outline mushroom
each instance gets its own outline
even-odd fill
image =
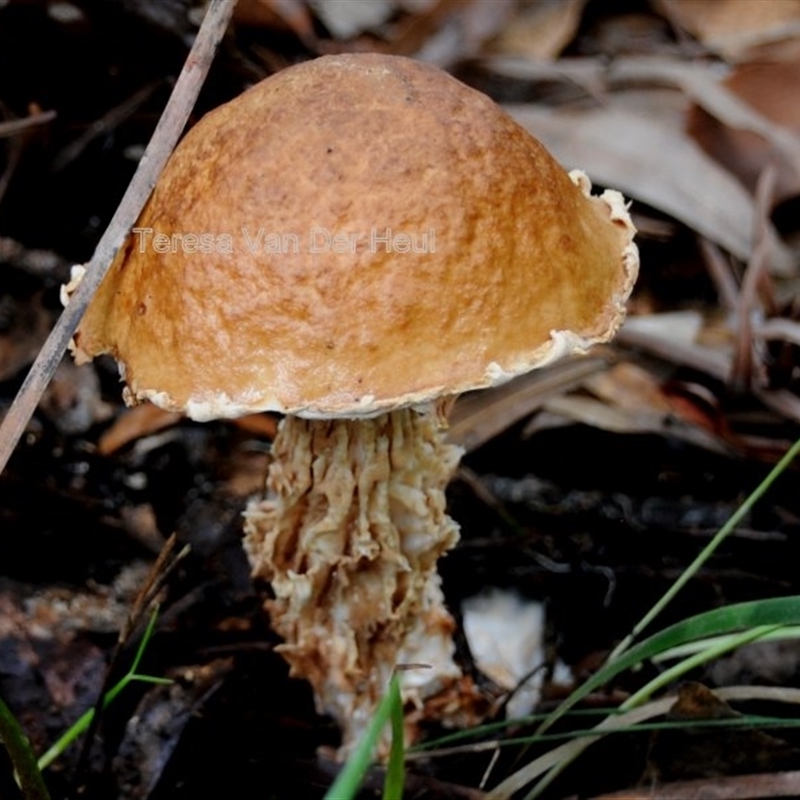
[[[445,512],[445,488],[459,461],[460,449],[446,441],[446,411],[461,392],[492,386],[614,336],[639,267],[633,227],[621,194],[610,190],[593,197],[585,174],[565,172],[540,144],[489,99],[434,67],[405,58],[371,54],[325,56],[281,71],[199,120],[176,149],[124,250],[119,254],[74,337],[74,355],[80,362],[108,352],[119,362],[129,404],[147,400],[200,421],[266,410],[285,414],[273,446],[266,498],[253,501],[246,510],[245,547],[255,576],[269,580],[275,597],[265,602],[293,675],[310,680],[319,710],[331,714],[342,728],[345,750],[360,736],[394,669],[403,663],[429,666],[404,672],[403,693],[413,715],[456,724],[478,708],[477,693],[454,661],[453,620],[445,605],[436,563],[458,540],[458,526]]]

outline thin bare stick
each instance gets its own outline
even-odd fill
[[[53,159],[52,168],[55,172],[61,171],[78,158],[88,145],[98,137],[103,136],[118,126],[137,110],[163,83],[164,79],[160,78],[150,82],[121,103],[105,113],[102,117],[88,126],[81,135],[61,150]]]
[[[5,467],[40,399],[44,390],[51,379],[88,305],[149,196],[184,127],[209,68],[217,47],[226,29],[235,5],[235,0],[212,0],[197,36],[161,118],[118,209],[100,240],[84,276],[35,361],[0,427],[0,474]]]
[[[0,138],[10,137],[16,135],[33,127],[45,124],[56,118],[56,111],[50,110],[29,115],[28,117],[8,121],[0,123]]]
[[[739,288],[729,261],[724,256],[721,248],[705,237],[697,237],[700,250],[707,267],[710,276],[716,287],[721,307],[729,312],[737,312],[739,305]]]
[[[172,555],[178,540],[174,532],[165,543],[158,557],[152,566],[145,582],[134,601],[126,621],[119,631],[117,641],[109,659],[103,684],[98,694],[94,708],[94,713],[85,735],[75,774],[75,783],[81,785],[88,764],[91,748],[101,722],[105,698],[117,676],[117,668],[125,648],[136,630],[141,624],[173,570],[188,555],[189,547],[185,546],[176,554]]]
[[[754,360],[753,315],[759,304],[758,290],[768,269],[769,255],[769,244],[767,235],[769,212],[772,205],[777,177],[777,171],[774,165],[770,163],[764,169],[759,178],[756,190],[753,239],[754,243],[752,253],[744,275],[738,302],[738,314],[735,350],[729,385],[737,392],[743,392],[754,387]]]
[[[13,175],[20,161],[24,147],[21,137],[14,137],[11,141],[8,147],[7,163],[5,169],[0,177],[0,203],[10,183]]]

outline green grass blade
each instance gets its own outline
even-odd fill
[[[650,699],[654,693],[676,681],[692,670],[733,650],[763,638],[781,629],[782,625],[762,625],[733,636],[719,637],[717,641],[703,650],[693,654],[664,671],[632,695],[620,706],[621,710],[627,710],[640,705]]]
[[[773,625],[755,628],[734,634],[708,638],[666,651],[674,657],[679,653],[690,657],[662,673],[640,690],[620,707],[613,709],[567,709],[563,715],[578,719],[605,716],[607,721],[616,715],[622,715],[626,709],[638,706],[666,684],[673,682],[692,669],[729,651],[756,640],[762,641],[797,637],[798,627]],[[460,743],[472,740],[511,726],[533,723],[548,718],[544,713],[492,723],[475,729],[453,733],[415,747],[412,752],[421,752],[451,746],[453,752],[458,752]],[[489,744],[495,747],[529,745],[568,738],[597,737],[597,729],[583,729],[555,734],[536,734],[514,738],[499,739]],[[759,718],[758,723],[767,725],[769,720]],[[474,744],[464,744],[463,749],[474,748]],[[780,724],[776,718],[772,724]],[[554,767],[552,762],[547,768]]]
[[[34,754],[27,738],[13,714],[0,698],[0,741],[5,746],[14,769],[18,784],[26,800],[49,800],[49,794]]]
[[[767,728],[771,729],[800,727],[800,718],[773,717],[760,715],[743,715],[738,717],[718,719],[702,719],[635,724],[605,730],[604,735],[625,734],[636,734],[644,732],[684,730],[689,728],[702,730],[721,727],[740,729]],[[570,741],[593,737],[597,738],[599,728],[581,728],[562,732],[537,735],[510,737],[492,742],[483,751],[496,748],[525,746],[541,743]],[[473,745],[467,744],[447,750],[443,755],[467,754],[481,751]],[[606,711],[606,720],[613,720],[627,713],[615,708]],[[441,752],[434,751],[433,756],[441,756]]]
[[[704,652],[695,654],[658,676],[625,701],[620,707],[620,711],[630,711],[644,704],[656,691],[677,680],[689,671],[742,645],[750,643],[775,630],[776,626],[763,625],[745,631],[737,637],[729,637],[727,641],[720,643]],[[585,739],[575,743],[574,749],[563,759],[553,766],[537,785],[525,796],[524,800],[534,800],[589,746],[597,739]],[[601,728],[607,720],[596,727]]]
[[[397,691],[399,695],[399,684],[396,674],[390,683],[389,689],[379,703],[367,729],[362,738],[358,743],[334,782],[324,796],[324,800],[349,800],[355,796],[366,772],[372,761],[372,755],[378,743],[385,726],[389,720],[395,700],[395,695],[391,685],[397,683]]]
[[[145,675],[140,675],[136,673],[146,648],[154,632],[159,610],[157,605],[153,611],[144,632],[129,670],[105,695],[102,706],[104,710],[132,681],[136,681],[161,684],[171,684],[172,680]],[[38,759],[38,770],[43,770],[50,766],[68,747],[88,729],[94,716],[94,709],[89,709],[81,715],[59,739]]]
[[[663,652],[653,658],[654,663],[660,663],[685,657],[723,643],[729,636],[723,635],[698,640]],[[761,636],[759,642],[770,641],[796,639],[800,638],[800,626],[793,626],[785,625]]]
[[[736,527],[800,452],[799,438],[664,595],[642,618],[612,652],[601,670],[575,691],[539,726],[538,735],[544,732],[581,700],[619,673],[643,661],[710,637],[730,636],[751,629],[742,635],[742,641],[760,636],[780,634],[779,627],[796,625],[800,616],[800,598],[792,597],[738,604],[699,615],[671,626],[634,647],[632,643],[656,618],[695,574],[721,543]],[[535,797],[565,765],[569,763],[597,737],[579,743],[574,741],[543,755],[507,779],[497,793],[491,792],[490,797],[508,797],[513,785],[520,788],[549,769],[548,775],[527,797]],[[682,673],[694,662],[701,663],[738,645],[735,637],[726,641],[717,641],[672,669],[672,677]],[[628,699],[633,706],[660,687],[649,686],[642,689],[638,697]],[[616,722],[610,716],[598,725],[598,730]]]
[[[800,439],[798,439],[768,474],[737,509],[707,545],[681,574],[675,582],[660,599],[634,627],[627,637],[621,641],[609,656],[609,661],[616,660],[665,608],[702,566],[722,542],[739,524],[751,510],[755,504],[769,489],[774,482],[800,453]]]
[[[589,738],[572,739],[546,752],[521,768],[487,793],[488,800],[509,800],[537,778],[563,762],[572,760],[588,746],[602,737],[626,729],[644,729],[643,722],[667,714],[675,701],[675,696],[662,698],[626,712],[611,714],[590,731],[581,731],[581,736]],[[800,704],[800,692],[793,690],[785,691],[774,692],[762,687],[745,687],[749,690],[756,689],[756,691],[748,694],[751,700],[757,696],[763,699]],[[726,689],[721,689],[720,696],[726,700]],[[720,722],[704,721],[704,725],[716,725]],[[770,727],[774,724],[770,721],[765,727]]]
[[[401,694],[397,677],[395,676],[389,687],[390,703],[390,714],[392,733],[392,741],[383,792],[383,800],[396,800],[403,797],[405,772],[405,750],[404,719]]]
[[[788,597],[746,602],[708,611],[677,623],[648,638],[621,655],[614,662],[609,662],[570,695],[536,731],[542,733],[563,716],[565,712],[618,674],[665,651],[702,638],[740,632],[746,629],[764,626],[796,625],[800,623],[800,596]]]

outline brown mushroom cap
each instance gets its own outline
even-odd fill
[[[639,266],[631,224],[619,193],[590,198],[588,180],[578,173],[569,176],[538,143],[493,102],[434,67],[403,58],[369,54],[322,57],[271,76],[198,122],[174,152],[133,234],[109,272],[75,336],[75,354],[80,361],[109,352],[121,363],[131,401],[146,399],[201,420],[267,409],[309,417],[355,417],[498,383],[568,352],[613,336]]]

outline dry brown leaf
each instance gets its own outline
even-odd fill
[[[101,437],[98,443],[98,452],[102,455],[110,455],[131,442],[175,424],[182,419],[180,414],[163,410],[149,403],[144,403],[125,411]]]
[[[790,111],[778,112],[777,116],[761,113],[761,107],[751,102],[751,98],[743,95],[721,80],[713,67],[680,61],[673,58],[653,57],[630,57],[617,61],[610,70],[609,79],[619,82],[631,81],[664,83],[677,87],[717,119],[731,127],[758,134],[766,139],[785,159],[794,172],[800,175],[800,138],[793,123],[800,115]],[[796,78],[796,73],[779,72],[783,79]],[[790,102],[795,98],[790,85],[788,95]],[[787,95],[782,95],[777,102],[782,103]],[[784,121],[789,121],[789,126],[784,125]],[[763,85],[763,80],[755,89]]]
[[[600,58],[560,58],[551,61],[537,60],[511,55],[489,55],[475,59],[473,63],[478,73],[484,72],[492,78],[502,80],[506,78],[516,82],[527,82],[538,87],[542,95],[551,98],[567,99],[571,100],[591,97],[602,103],[607,90],[607,66]]]
[[[800,423],[800,397],[788,390],[783,389],[777,390],[762,389],[756,386],[753,391],[756,396],[768,407],[782,416]]]
[[[769,772],[800,767],[800,751],[781,739],[757,729],[711,728],[693,725],[702,721],[733,719],[742,716],[702,683],[689,681],[679,686],[677,699],[666,714],[666,720],[687,723],[685,728],[657,731],[652,738],[648,759],[646,783],[718,777],[755,772]]]
[[[234,22],[243,25],[293,31],[302,42],[312,43],[316,40],[313,18],[306,4],[301,0],[238,0],[234,13]]]
[[[648,416],[658,423],[652,430],[663,435],[675,436],[718,451],[728,449],[728,440],[724,437],[727,427],[715,395],[705,387],[699,384],[658,376],[652,372],[630,362],[621,362],[608,371],[589,378],[585,383],[586,389],[621,412],[630,412],[635,420],[646,421]]]
[[[680,322],[688,312],[675,312],[668,314],[658,314],[630,317],[617,336],[616,340],[618,344],[639,349],[671,363],[694,369],[726,383],[732,374],[733,352],[731,348],[722,344],[711,347],[700,343],[707,332],[698,335],[698,342],[690,341],[669,332],[680,330]],[[785,418],[800,422],[800,397],[786,389],[768,389],[757,385],[751,388],[753,393],[766,406]],[[664,325],[664,321],[676,323]]]
[[[163,550],[165,543],[165,538],[159,529],[155,511],[149,502],[136,505],[123,505],[120,509],[120,515],[127,533],[151,552],[157,554]]]
[[[636,409],[625,409],[608,404],[592,397],[580,395],[567,395],[553,398],[543,404],[544,410],[560,416],[573,423],[578,423],[603,430],[620,433],[664,433],[663,415],[646,408]],[[527,436],[539,427],[535,425],[525,429],[523,436]]]
[[[556,58],[576,35],[587,0],[538,0],[519,11],[492,44],[491,50],[497,53],[518,55],[537,60],[546,60]]]
[[[382,27],[381,34],[383,38],[382,42],[371,41],[369,46],[390,54],[410,56],[418,52],[428,41],[441,33],[442,26],[446,27],[449,19],[456,14],[463,0],[398,0],[397,5],[404,12],[394,23]]]
[[[690,109],[687,126],[690,134],[705,150],[739,178],[753,193],[759,177],[769,161],[778,161],[778,183],[775,190],[776,202],[800,194],[800,173],[787,158],[787,154],[779,155],[774,138],[771,143],[764,131],[743,130],[735,121],[717,119],[698,105]],[[724,86],[767,119],[800,137],[800,106],[797,102],[797,88],[800,83],[800,61],[783,63],[744,64],[725,79]]]
[[[332,3],[327,0],[308,0],[309,4],[331,33],[338,39],[351,39],[365,31],[375,29],[387,21],[397,9],[397,5],[394,0],[371,0],[367,2],[360,0],[338,0]]]
[[[615,188],[668,214],[745,261],[751,256],[754,221],[754,202],[738,181],[711,159],[680,128],[665,96],[649,104],[646,112],[625,107],[617,95],[607,107],[587,110],[555,110],[534,105],[518,105],[507,107],[513,116],[548,148],[563,165],[585,169],[594,181]],[[775,272],[785,273],[794,269],[794,259],[773,230],[769,229],[770,265]]]
[[[554,397],[542,405],[543,414],[534,418],[523,432],[523,437],[529,437],[541,430],[565,423],[577,423],[615,433],[630,434],[653,434],[680,440],[712,452],[730,453],[730,446],[714,432],[712,424],[697,424],[704,421],[696,415],[679,413],[683,410],[678,402],[673,403],[669,410],[650,409],[644,406],[637,409],[612,405],[588,396],[576,395]]]
[[[488,55],[476,60],[476,64],[489,71],[508,78],[535,82],[542,81],[561,81],[582,84],[590,84],[598,88],[605,88],[606,66],[599,58],[562,58],[555,61],[533,60],[528,58],[509,55]]]
[[[558,362],[545,370],[532,372],[501,386],[465,395],[458,400],[449,419],[448,440],[470,451],[476,449],[540,407],[546,399],[574,388],[589,376],[607,368],[607,359],[595,356]]]
[[[427,13],[417,15],[401,37],[391,44],[391,52],[408,54],[424,61],[444,66],[475,56],[482,50],[486,43],[501,31],[516,12],[518,0],[492,0],[488,2],[476,2],[472,0],[441,0]],[[413,50],[408,49],[413,40],[416,44]]]
[[[151,688],[142,698],[129,720],[112,765],[118,788],[116,795],[119,800],[146,800],[152,796],[176,748],[181,744],[186,727],[201,711],[208,698],[220,687],[233,668],[233,658],[222,658],[203,664],[196,664],[178,669],[171,675],[172,683]]]
[[[629,318],[617,336],[617,342],[639,348],[671,363],[689,367],[705,373],[719,380],[727,380],[730,373],[732,362],[732,352],[730,348],[710,347],[697,343],[694,337],[690,338],[685,335],[682,330],[688,331],[690,325],[696,325],[698,315],[694,312],[673,312],[664,314],[656,314]]]
[[[536,82],[560,80],[583,86],[592,97],[604,97],[610,87],[651,86],[666,86],[679,89],[714,119],[731,128],[758,135],[782,155],[785,166],[800,177],[800,106],[794,102],[794,89],[800,79],[800,61],[783,64],[747,64],[723,80],[717,65],[686,61],[672,57],[647,55],[618,58],[607,68],[598,59],[567,59],[552,63],[502,56],[488,57],[481,62],[486,69],[511,78]],[[655,117],[673,129],[680,127],[685,113],[693,111],[677,97],[666,103],[667,96],[652,91],[640,95],[635,101],[647,117]],[[634,93],[617,94],[612,100],[624,107]],[[754,173],[753,187],[760,169]]]
[[[800,346],[800,322],[785,318],[773,318],[760,322],[755,322],[754,334],[766,340],[780,340]]]
[[[242,416],[231,420],[232,425],[246,432],[268,440],[274,439],[277,432],[278,421],[277,417],[267,413],[256,413]]]
[[[710,49],[730,60],[742,60],[754,55],[749,51],[800,37],[800,0],[654,0],[654,5],[671,21],[692,34]]]
[[[654,412],[670,413],[672,406],[662,388],[660,379],[645,369],[629,362],[623,362],[612,366],[609,370],[589,377],[584,384],[596,397],[623,410],[638,411],[645,409]]]
[[[666,20],[650,13],[643,7],[639,11],[636,6],[631,6],[627,13],[621,10],[618,14],[601,15],[593,18],[591,26],[586,32],[586,41],[594,52],[601,53],[615,60],[623,54],[640,53],[675,52],[676,48],[675,36]],[[681,42],[678,47],[685,50]]]

